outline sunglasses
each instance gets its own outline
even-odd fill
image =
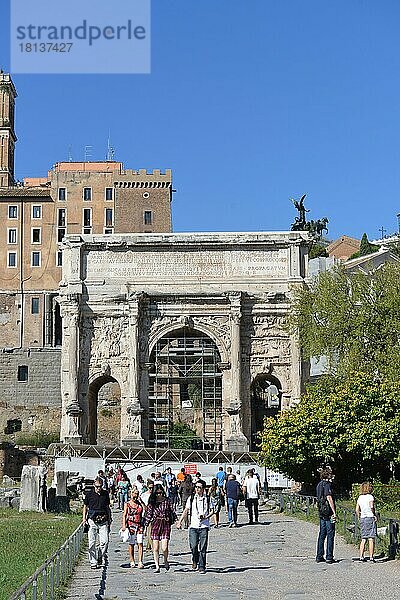
[[[100,485],[95,485],[95,487],[94,485],[95,489],[100,489],[103,487]]]
[[[199,485],[196,485],[195,488],[198,489],[203,489],[203,486]]]

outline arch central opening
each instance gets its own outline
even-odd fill
[[[149,383],[149,445],[159,447],[209,449],[222,449],[222,373],[218,365],[221,361],[220,354],[214,341],[208,336],[196,330],[183,327],[167,334],[158,340],[150,356]]]

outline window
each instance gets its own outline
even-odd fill
[[[8,206],[8,218],[11,219],[17,219],[18,217],[18,206],[16,205],[12,205]]]
[[[58,209],[58,226],[61,227],[65,227],[66,223],[66,211],[63,207],[63,209]]]
[[[92,189],[88,187],[84,187],[86,188],[83,188],[83,200],[88,201],[90,201],[92,198]]]
[[[58,200],[61,201],[65,201],[66,199],[66,188],[59,188],[58,191]]]
[[[34,267],[40,267],[41,265],[41,252],[39,251],[33,251],[31,257],[31,266]]]
[[[33,205],[32,208],[32,218],[35,219],[41,219],[42,217],[42,206],[40,205]]]
[[[39,228],[32,228],[31,235],[31,243],[34,244],[40,244],[41,242],[41,229]]]
[[[91,209],[83,209],[83,226],[86,227],[91,227],[92,223],[91,222]]]
[[[7,266],[10,267],[15,268],[17,265],[17,253],[15,252],[8,252],[7,257]]]
[[[144,224],[147,225],[151,225],[152,223],[152,211],[144,211]]]
[[[58,251],[57,253],[56,260],[56,265],[58,266],[62,266],[62,251]]]
[[[35,297],[34,296],[31,300],[31,314],[39,314],[39,298]]]
[[[16,244],[17,242],[17,229],[11,228],[9,229],[8,230],[8,244]]]
[[[113,227],[113,209],[110,208],[105,210],[105,226],[108,227]]]
[[[18,376],[17,374],[18,381],[23,382],[27,382],[28,380],[28,366],[24,365],[20,365],[19,367],[18,365]]]
[[[105,228],[104,230],[104,234],[108,234],[107,235],[114,233],[113,232],[112,228]]]
[[[22,421],[19,419],[9,419],[11,420],[7,420],[7,424],[5,430],[4,428],[4,433],[7,434],[12,434],[18,432],[22,430]]]
[[[113,188],[106,188],[105,191],[105,200],[109,201],[112,200],[113,200]]]
[[[61,243],[66,234],[66,229],[64,228],[58,228],[57,233],[57,241]]]
[[[91,228],[92,227],[87,227],[89,228],[83,228],[83,233],[86,235],[88,235],[92,233]]]
[[[143,192],[142,197],[146,199],[149,198],[150,194],[147,192]]]

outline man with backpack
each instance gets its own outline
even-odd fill
[[[188,500],[180,518],[177,523],[177,528],[181,529],[182,523],[188,514],[190,518],[189,533],[189,543],[192,556],[192,569],[204,574],[206,570],[206,557],[210,524],[209,518],[213,513],[210,509],[210,500],[205,491],[205,487],[200,479],[195,484],[195,493]]]
[[[332,489],[333,474],[331,468],[323,468],[320,473],[320,481],[317,486],[316,491],[318,509],[320,521],[320,527],[317,545],[316,563],[324,562],[330,564],[335,562],[333,557],[336,515],[335,501]],[[324,559],[324,552],[325,538],[326,540],[326,556]]]

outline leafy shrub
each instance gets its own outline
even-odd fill
[[[379,482],[373,482],[373,493],[378,511],[400,511],[400,482],[393,480],[390,483],[386,484]],[[360,484],[353,484],[352,489],[352,498],[355,504],[360,493]]]
[[[22,433],[17,436],[15,442],[18,445],[38,447],[42,447],[47,448],[51,444],[60,442],[59,433],[53,432],[47,432],[42,430],[38,430],[28,433]]]

